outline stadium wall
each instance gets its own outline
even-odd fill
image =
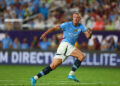
[[[46,65],[50,64],[55,54],[55,51],[47,51],[31,50],[3,50],[5,51],[1,50],[0,51],[0,64],[4,64],[9,65],[9,64],[14,65]],[[82,62],[82,66],[97,66],[112,67],[120,67],[120,52],[109,52],[105,51],[107,52],[93,51],[87,51],[83,53],[86,55],[86,59]],[[74,62],[75,58],[74,58],[70,56],[70,58],[69,56],[67,60],[66,58],[66,61],[61,65],[72,65]]]

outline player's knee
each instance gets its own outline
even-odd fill
[[[50,66],[52,70],[56,69],[56,65],[52,64]]]
[[[78,60],[83,61],[84,60],[86,56],[84,54],[79,57],[78,56]]]
[[[83,54],[82,57],[81,61],[83,61],[84,60],[86,56]]]

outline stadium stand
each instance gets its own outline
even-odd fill
[[[82,18],[81,22],[86,25],[86,27],[91,29],[94,31],[120,31],[120,27],[119,29],[120,23],[120,0],[0,0],[0,29],[1,31],[8,30],[6,31],[17,30],[25,30],[23,29],[32,30],[45,30],[57,25],[63,22],[68,21],[72,19],[70,15],[74,11],[78,11],[82,14]],[[83,42],[83,43],[80,47],[89,49],[102,50],[109,50],[110,47],[104,47],[104,45],[99,43],[99,40],[95,39],[93,40],[96,46],[96,48],[88,45],[88,46],[85,45],[87,44]],[[32,41],[31,42],[29,45],[32,49],[33,48]],[[15,50],[15,44],[13,41],[14,48]],[[54,42],[56,46],[58,42]],[[37,43],[37,47],[35,48],[38,48],[38,40]],[[113,46],[116,48],[117,48],[117,46]],[[117,44],[117,43],[118,42],[114,43]],[[21,44],[20,42],[19,46]]]

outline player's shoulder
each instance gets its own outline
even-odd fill
[[[61,24],[65,25],[68,25],[72,23],[71,21],[68,21]]]
[[[86,26],[84,24],[80,23],[79,22],[79,26],[83,26],[81,27]]]
[[[80,22],[80,27],[85,28],[85,25],[81,23]]]

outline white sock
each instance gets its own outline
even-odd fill
[[[38,80],[38,76],[34,76],[34,79],[37,80]]]
[[[69,75],[74,75],[74,71],[70,71]]]

